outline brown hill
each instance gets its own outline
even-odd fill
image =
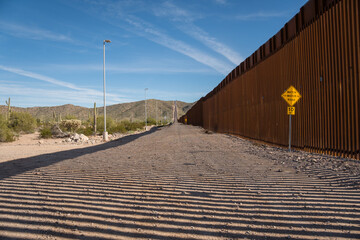
[[[31,114],[36,118],[43,120],[52,120],[54,112],[58,117],[61,113],[61,117],[64,118],[69,115],[74,116],[79,119],[83,120],[87,120],[88,118],[93,116],[93,108],[88,108],[77,106],[70,104],[65,105],[49,107],[30,107],[28,108],[12,107],[12,111],[19,112],[27,112]],[[107,106],[107,116],[119,121],[123,120],[142,121],[144,120],[145,109],[144,101],[137,101],[139,102],[134,102],[118,104]],[[156,119],[156,103],[157,105],[158,120],[163,119],[171,120],[173,112],[173,101],[166,101],[151,99],[147,100],[147,116]],[[177,101],[178,114],[178,118],[184,114],[191,107],[193,103],[188,103]],[[3,105],[0,105],[0,113],[4,115],[7,111],[7,107]],[[103,115],[103,107],[98,107],[97,110],[99,115]]]

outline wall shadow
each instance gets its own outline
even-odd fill
[[[151,130],[137,134],[127,136],[95,146],[86,147],[86,148],[75,149],[40,155],[35,156],[26,158],[22,158],[0,163],[0,180],[34,169],[48,166],[58,162],[78,157],[83,155],[97,152],[127,144],[139,138],[156,132],[160,128],[154,127]]]

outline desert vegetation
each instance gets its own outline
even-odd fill
[[[6,118],[2,115],[0,113],[0,141],[3,142],[9,142],[14,140],[15,138],[14,132],[9,128],[7,122]]]
[[[0,114],[0,142],[10,142],[15,140],[21,134],[32,133],[38,130],[41,138],[45,138],[60,137],[54,129],[60,129],[64,134],[61,136],[66,136],[77,133],[82,134],[86,136],[103,134],[104,128],[104,116],[96,116],[96,124],[94,124],[94,117],[90,118],[86,121],[82,121],[73,116],[64,116],[63,120],[56,118],[50,120],[44,121],[34,118],[31,114],[24,112],[11,112],[8,118],[5,114]],[[120,133],[124,133],[136,131],[144,129],[145,123],[144,121],[133,121],[127,120],[117,121],[110,117],[107,117],[106,122],[108,134]],[[148,118],[147,125],[165,125],[169,122],[159,121],[157,124],[154,118]]]
[[[68,115],[85,123],[90,117],[93,118],[94,114],[94,108],[90,106],[90,108],[72,105],[73,104],[66,104],[66,105],[47,107],[31,107],[25,108],[21,107],[11,106],[11,111],[16,112],[27,112],[37,119],[44,121],[49,121],[53,120],[57,121],[64,120]],[[128,120],[132,122],[140,121],[144,121],[144,101],[140,101],[136,102],[133,102],[117,104],[107,106],[107,117],[111,117],[116,121]],[[162,100],[149,99],[147,102],[147,113],[148,117],[161,119],[167,121],[171,120],[173,113],[173,101],[160,101]],[[194,104],[177,101],[178,117],[181,117]],[[1,101],[2,105],[0,105],[0,113],[6,115],[8,114],[8,105],[6,104],[5,99]],[[103,106],[96,105],[96,111],[98,116],[103,115]],[[11,104],[13,104],[13,99],[11,99]],[[9,99],[6,102],[9,103]]]
[[[26,133],[31,133],[35,131],[37,127],[37,122],[36,120],[31,114],[27,113],[16,112],[12,112],[7,117],[1,114],[0,115],[0,141],[3,142],[7,142],[14,141],[19,134]]]
[[[95,103],[93,108],[88,109],[71,105],[67,105],[55,107],[31,108],[20,108],[11,106],[10,97],[3,108],[0,105],[0,142],[10,142],[15,140],[22,134],[32,133],[38,131],[41,138],[67,137],[73,134],[82,134],[86,136],[95,135],[101,135],[104,130],[104,120],[103,113],[101,108],[97,108]],[[141,114],[144,114],[144,108],[143,101],[138,102],[114,105],[109,107],[109,114],[106,120],[107,131],[109,134],[120,133],[126,133],[144,129],[145,123]],[[171,118],[172,112],[172,103],[171,101],[149,100],[148,111],[149,116],[159,116],[158,122],[152,117],[148,117],[147,122],[147,126],[156,125],[166,125]],[[190,106],[184,103],[180,103],[185,108]],[[157,101],[159,106],[155,107]],[[117,115],[116,112],[121,113]]]

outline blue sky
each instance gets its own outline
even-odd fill
[[[95,102],[99,105],[103,105],[103,39],[111,39],[111,43],[106,45],[106,72],[107,104],[112,104],[144,100],[144,88],[148,88],[147,98],[193,102],[209,92],[235,67],[278,31],[307,2],[303,0],[258,0],[254,1],[240,0],[121,0],[117,1],[95,0],[0,0],[0,105],[4,105],[6,99],[10,97],[14,106],[26,107],[71,104],[89,107]]]

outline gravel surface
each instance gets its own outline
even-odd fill
[[[231,136],[228,137],[234,138],[234,141],[242,141],[245,148],[246,148],[245,152],[257,156],[274,161],[276,165],[279,165],[279,169],[281,172],[281,166],[284,165],[289,166],[295,169],[297,173],[301,171],[311,176],[315,176],[322,179],[332,180],[330,185],[334,185],[352,187],[356,189],[360,189],[360,161],[351,159],[331,156],[328,155],[311,153],[303,151],[291,150],[291,152],[287,149],[265,145]]]
[[[206,239],[360,239],[360,221],[359,162],[302,152],[288,152],[283,149],[266,146],[223,134],[212,134],[200,128],[177,124],[122,138],[104,144],[8,161],[0,163],[0,239]]]

